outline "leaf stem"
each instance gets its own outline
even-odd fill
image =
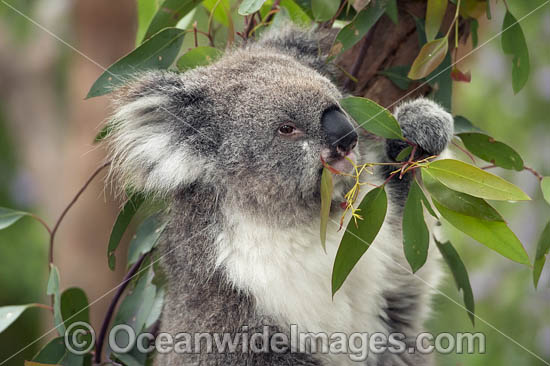
[[[61,223],[68,212],[76,202],[82,194],[94,179],[102,170],[111,164],[111,161],[108,161],[95,170],[85,183],[70,202],[65,208],[56,222],[52,230],[50,235],[49,256],[49,264],[53,264],[54,258],[53,256],[55,235]]]

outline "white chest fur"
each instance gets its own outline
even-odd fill
[[[231,216],[236,224],[233,233],[226,233],[219,238],[217,265],[223,266],[230,279],[236,287],[254,296],[261,311],[274,317],[282,324],[287,325],[296,324],[299,332],[326,332],[329,336],[337,331],[349,334],[356,332],[364,333],[385,332],[386,330],[379,316],[384,304],[382,291],[388,288],[388,273],[395,264],[387,253],[391,252],[388,247],[400,244],[401,239],[392,232],[390,225],[384,224],[373,246],[363,257],[333,299],[331,292],[331,276],[334,259],[343,231],[337,232],[336,223],[330,224],[326,254],[320,244],[318,222],[297,230],[281,231],[247,216],[233,212]],[[331,365],[345,365],[354,364],[346,354],[337,356],[326,356]]]

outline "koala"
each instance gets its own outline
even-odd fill
[[[438,254],[430,251],[426,265],[413,276],[403,254],[401,218],[411,179],[408,175],[388,182],[388,214],[376,239],[333,299],[331,292],[331,271],[337,249],[345,229],[339,230],[342,197],[351,186],[351,178],[337,175],[325,251],[320,246],[320,183],[323,166],[321,158],[339,170],[349,171],[348,156],[360,164],[367,162],[392,162],[403,147],[402,142],[380,138],[364,132],[338,105],[343,94],[326,59],[334,34],[324,30],[306,30],[288,25],[267,32],[260,39],[229,51],[215,63],[184,72],[152,71],[138,75],[119,90],[115,100],[114,125],[109,143],[113,171],[122,187],[130,186],[169,203],[165,215],[168,223],[162,236],[158,254],[167,279],[167,291],[159,329],[177,338],[178,333],[198,334],[202,333],[240,335],[267,332],[266,337],[252,341],[261,351],[242,343],[233,351],[208,350],[208,343],[193,344],[192,351],[159,353],[155,357],[156,365],[305,365],[431,365],[432,356],[410,351],[430,312],[430,297],[440,278]],[[394,113],[406,137],[418,145],[421,156],[438,155],[445,149],[453,134],[452,116],[428,99],[418,99],[401,104]],[[389,352],[370,353],[361,359],[352,357],[349,351],[319,352],[292,337],[292,328],[301,333],[365,334],[401,332],[408,350],[397,355]],[[392,169],[382,166],[366,179],[374,186],[383,183]],[[278,342],[278,350],[265,349],[266,343]],[[372,188],[362,187],[362,196]]]

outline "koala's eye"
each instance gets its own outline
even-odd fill
[[[297,129],[295,125],[292,123],[289,122],[285,123],[278,128],[278,132],[283,135],[289,135],[294,133]]]

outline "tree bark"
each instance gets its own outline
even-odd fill
[[[371,29],[368,35],[351,49],[345,52],[338,63],[357,79],[357,83],[351,82],[349,89],[351,94],[371,99],[391,110],[403,100],[426,95],[431,91],[431,87],[418,82],[412,82],[407,90],[402,90],[386,77],[377,73],[394,66],[411,65],[420,51],[418,34],[413,16],[424,19],[426,10],[426,0],[398,0],[399,20],[395,25],[387,15],[383,15],[380,19]],[[451,23],[456,9],[453,5],[449,4],[441,30],[447,30]]]

